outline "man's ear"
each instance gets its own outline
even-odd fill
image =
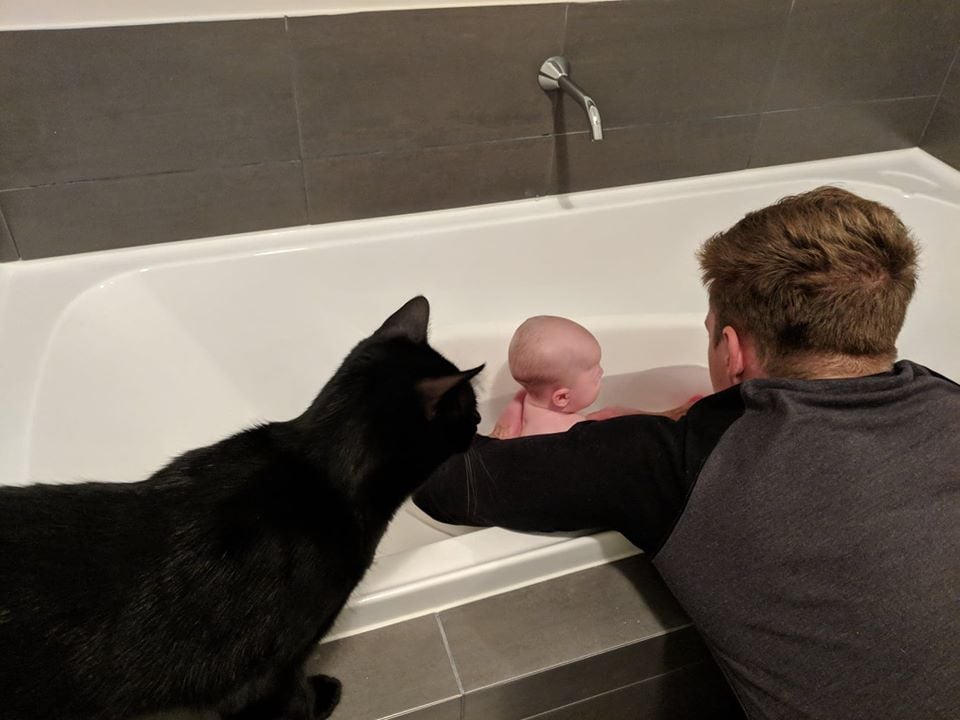
[[[745,350],[743,339],[732,326],[724,326],[720,340],[723,369],[726,378],[731,386],[738,384],[743,380],[746,365],[745,360]]]
[[[766,369],[760,359],[756,343],[750,335],[738,333],[733,327],[727,326],[723,328],[723,338],[720,343],[725,343],[728,351],[727,358],[727,365],[728,379],[733,383],[739,383],[749,379],[767,377]]]
[[[564,408],[569,404],[570,398],[570,388],[562,387],[553,391],[551,397],[551,401],[553,405],[560,408]]]

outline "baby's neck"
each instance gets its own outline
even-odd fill
[[[564,411],[539,404],[528,395],[524,399],[523,417],[521,435],[525,436],[530,435],[564,432],[586,418],[578,413]]]
[[[545,398],[535,396],[528,391],[524,398],[524,402],[525,408],[532,408],[541,411],[545,411],[562,414],[568,414],[570,411],[555,405],[549,397]]]

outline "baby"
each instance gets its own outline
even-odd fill
[[[580,411],[592,404],[598,397],[603,371],[600,365],[601,349],[597,340],[586,328],[569,319],[552,316],[535,316],[524,321],[514,333],[508,352],[509,367],[513,377],[523,388],[501,417],[497,424],[501,431],[509,425],[516,425],[516,413],[520,410],[519,436],[564,432],[577,423],[587,419]]]

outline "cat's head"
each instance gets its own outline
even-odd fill
[[[349,432],[339,435],[352,446],[343,450],[357,462],[359,474],[372,463],[378,466],[397,466],[406,471],[423,471],[424,475],[452,454],[466,450],[475,434],[480,418],[471,381],[484,367],[461,371],[427,343],[427,335],[430,307],[426,298],[419,296],[409,301],[393,314],[369,337],[361,341],[350,353],[318,399],[320,405],[337,407],[336,416]]]

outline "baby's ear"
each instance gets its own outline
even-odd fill
[[[562,387],[554,390],[551,396],[552,403],[557,407],[564,408],[569,404],[570,398],[570,388]]]

